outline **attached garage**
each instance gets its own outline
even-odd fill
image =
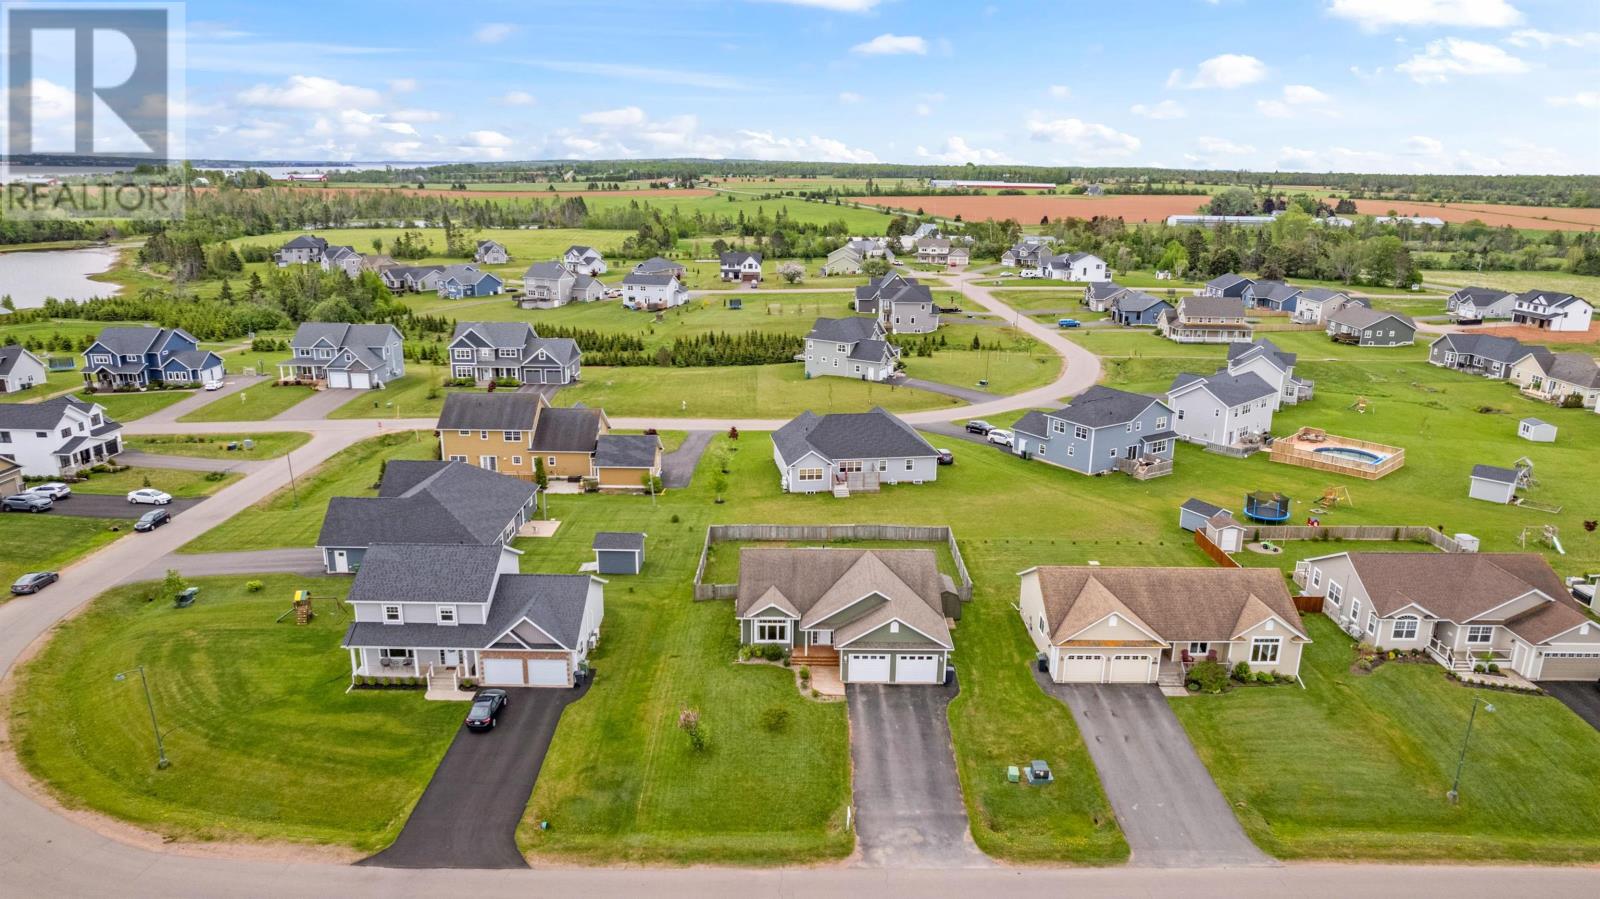
[[[483,680],[486,685],[499,686],[526,686],[526,682],[522,658],[490,658],[483,661]]]
[[[846,681],[854,683],[886,683],[890,681],[891,668],[889,653],[848,653]]]
[[[327,383],[329,388],[350,388],[350,373],[346,371],[329,371],[327,374]]]
[[[1155,678],[1154,656],[1148,653],[1078,652],[1074,653],[1064,653],[1059,657],[1056,678],[1058,683],[1125,684],[1151,683]]]
[[[924,684],[939,683],[943,680],[939,654],[901,654],[896,660],[894,679],[896,683],[920,683]]]
[[[1064,683],[1100,683],[1104,666],[1104,657],[1099,654],[1078,654],[1062,654],[1058,663],[1057,681]]]
[[[532,686],[565,686],[569,684],[567,662],[563,659],[527,659],[527,666],[528,675],[527,683]]]
[[[364,372],[349,372],[349,387],[356,389],[370,389],[372,385],[370,373]]]
[[[1540,674],[1538,679],[1544,681],[1591,681],[1600,680],[1600,650],[1584,651],[1548,651],[1543,654],[1543,662]]]
[[[1111,662],[1107,678],[1107,683],[1148,683],[1154,680],[1154,665],[1150,654],[1116,654],[1111,657]]]

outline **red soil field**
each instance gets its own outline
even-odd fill
[[[1600,324],[1592,324],[1588,332],[1554,332],[1524,325],[1494,328],[1486,333],[1513,338],[1526,344],[1583,344],[1600,343]]]
[[[954,196],[856,197],[848,199],[861,203],[914,211],[919,208],[931,215],[950,218],[960,215],[963,220],[997,220],[1011,218],[1025,225],[1038,223],[1043,216],[1049,216],[1052,221],[1062,218],[1120,217],[1129,222],[1164,221],[1168,215],[1193,213],[1211,198],[1203,195],[1135,195],[1095,197],[1026,195],[1022,196],[985,195],[981,196]]]
[[[1391,209],[1401,215],[1436,217],[1452,223],[1464,223],[1475,219],[1493,227],[1510,226],[1516,228],[1538,230],[1587,231],[1600,230],[1600,209],[1461,203],[1444,204],[1382,199],[1355,200],[1359,215],[1387,215]],[[1327,202],[1331,205],[1338,201],[1330,197]]]

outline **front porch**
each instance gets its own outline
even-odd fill
[[[1509,667],[1514,659],[1510,650],[1498,650],[1490,648],[1465,650],[1455,648],[1433,637],[1425,649],[1432,658],[1446,668],[1456,672],[1472,673],[1475,665],[1481,664],[1487,666],[1492,664],[1501,669],[1502,675],[1509,672]]]
[[[147,375],[142,369],[136,372],[116,372],[104,369],[99,370],[82,372],[85,385],[96,390],[127,390],[142,389],[150,385]]]
[[[430,691],[439,688],[459,690],[462,679],[476,679],[481,676],[478,650],[471,649],[435,648],[422,649],[384,647],[350,647],[352,681],[361,678],[393,679],[400,678],[426,678]]]
[[[108,462],[122,451],[120,437],[114,436],[109,439],[93,443],[86,442],[56,455],[57,464],[62,475],[71,474],[81,469]]]

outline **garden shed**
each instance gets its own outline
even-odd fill
[[[600,532],[595,535],[593,545],[598,573],[602,575],[635,575],[640,573],[644,560],[644,547],[646,534],[642,532]]]
[[[1474,499],[1503,504],[1509,504],[1514,500],[1520,474],[1517,470],[1495,466],[1479,464],[1474,466],[1470,478],[1469,496]]]
[[[1520,420],[1518,431],[1518,436],[1524,439],[1535,442],[1555,442],[1557,434],[1557,426],[1536,418],[1531,417]]]

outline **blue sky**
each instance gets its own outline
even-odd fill
[[[188,2],[188,145],[190,156],[370,160],[593,158],[681,156],[907,162],[1159,165],[1255,169],[1574,173],[1600,173],[1600,3],[1595,0],[1153,0],[1126,2],[948,2],[941,0],[546,1],[537,3],[327,3],[307,15],[278,13],[256,3]]]

